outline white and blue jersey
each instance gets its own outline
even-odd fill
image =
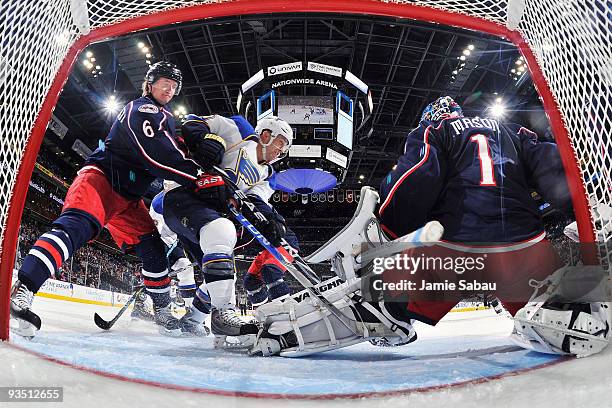
[[[226,144],[226,149],[221,166],[242,191],[248,195],[256,195],[267,203],[274,192],[272,184],[274,183],[274,172],[271,166],[264,164],[259,164],[257,158],[257,146],[259,138],[251,124],[243,116],[234,116],[227,118],[219,115],[201,116],[190,114],[185,119],[182,125],[182,131],[185,138],[194,135],[212,133],[222,138]]]

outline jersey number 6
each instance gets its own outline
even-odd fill
[[[143,123],[142,128],[144,135],[150,138],[152,138],[153,137],[155,133],[149,121],[147,120],[146,119]]]
[[[480,186],[496,186],[496,182],[494,172],[493,161],[492,161],[487,137],[482,134],[476,134],[471,137],[471,141],[478,143],[478,155],[480,163],[481,177]]]

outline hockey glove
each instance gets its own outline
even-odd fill
[[[281,246],[281,240],[285,237],[286,231],[286,225],[278,219],[272,219],[260,224],[258,228],[267,240],[275,247]]]
[[[221,164],[225,151],[226,144],[222,138],[215,134],[209,133],[202,137],[194,144],[192,153],[196,162],[205,170],[210,170],[213,166],[217,166]]]
[[[201,174],[194,182],[193,191],[198,198],[203,201],[212,206],[212,208],[220,212],[226,212],[228,203],[232,196],[230,191],[221,176],[206,174]]]

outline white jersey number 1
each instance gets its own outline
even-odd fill
[[[492,161],[487,137],[482,134],[476,134],[471,137],[471,141],[478,143],[478,155],[480,163],[481,173],[481,177],[480,186],[496,186],[496,183],[494,173],[493,161]]]

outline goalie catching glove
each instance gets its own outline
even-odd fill
[[[309,297],[298,303],[292,297],[282,302],[273,302],[260,306],[256,311],[256,317],[263,325],[255,344],[249,354],[268,356],[279,354],[284,357],[298,357],[345,347],[373,339],[373,344],[386,346],[407,344],[416,340],[416,333],[412,325],[393,316],[392,305],[381,302],[366,302],[359,295],[360,279],[346,282],[325,292],[325,296],[346,316],[345,323],[340,320],[315,298]]]

